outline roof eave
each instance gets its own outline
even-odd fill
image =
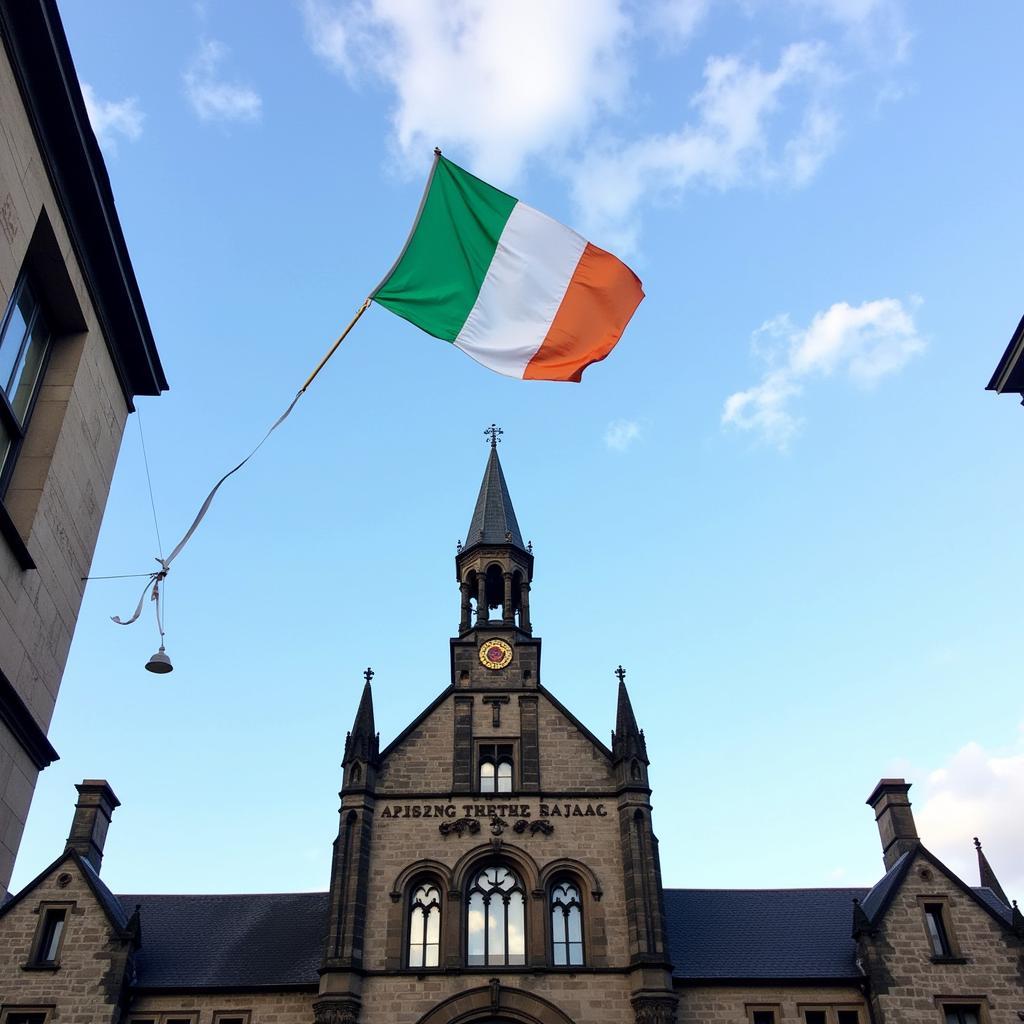
[[[1009,392],[1024,395],[1024,317],[1022,317],[988,384],[985,389],[1001,394]]]

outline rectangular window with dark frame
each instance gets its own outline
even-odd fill
[[[44,910],[39,936],[32,961],[33,966],[43,967],[56,965],[59,957],[62,939],[66,922],[67,912],[66,908],[49,908]]]
[[[963,1004],[961,1005],[947,1005],[943,1007],[944,1011],[946,1024],[981,1024],[980,1006]]]
[[[952,950],[944,920],[942,903],[925,903],[924,908],[925,918],[934,957],[947,958],[952,957]]]
[[[249,1011],[230,1011],[221,1013],[215,1012],[213,1018],[213,1024],[250,1024],[250,1016]]]
[[[860,1024],[860,1015],[858,1009],[838,1009],[836,1012],[837,1024]]]
[[[5,1013],[2,1019],[2,1024],[47,1024],[49,1017],[49,1011],[40,1009],[34,1010],[29,1010],[9,1009]]]
[[[804,1020],[805,1024],[828,1024],[828,1016],[827,1009],[806,1009],[804,1012]]]
[[[776,1024],[777,1017],[775,1009],[762,1008],[764,1009],[753,1009],[751,1012],[751,1024]]]
[[[51,333],[43,309],[28,279],[23,276],[16,286],[0,328],[0,496],[6,492],[17,456],[25,436],[42,380],[51,347]]]

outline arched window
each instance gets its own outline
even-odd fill
[[[525,925],[524,892],[519,879],[506,866],[494,865],[484,869],[475,878],[469,890],[467,918],[467,961],[469,966],[508,966],[525,964]]]
[[[511,793],[513,789],[512,779],[513,771],[513,746],[509,744],[481,744],[479,751],[479,777],[481,793]]]
[[[562,881],[554,886],[551,893],[551,918],[553,965],[558,966],[579,966],[584,964],[582,926],[582,906],[578,889],[571,881]]]
[[[421,967],[437,967],[439,963],[441,900],[440,889],[435,885],[428,882],[417,886],[413,891],[410,904],[409,929],[408,966],[412,968]]]

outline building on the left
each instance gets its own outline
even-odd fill
[[[39,772],[58,757],[47,736],[127,419],[138,395],[157,395],[168,389],[118,217],[105,165],[89,119],[55,0],[0,0],[0,308],[4,309],[0,330],[0,888],[8,885]]]

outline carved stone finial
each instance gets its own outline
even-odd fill
[[[528,551],[531,555],[533,552],[533,547],[532,540],[528,542]]]
[[[462,539],[457,540],[457,553],[461,553],[463,549]]]
[[[980,851],[982,849],[982,845],[978,837],[974,837],[973,841],[976,849]]]
[[[490,440],[490,445],[492,449],[496,449],[498,443],[503,432],[501,428],[492,423],[490,427],[485,429],[485,436],[488,436]]]
[[[615,675],[616,675],[620,683],[623,683],[625,678],[626,672],[620,664],[615,671]]]
[[[365,680],[368,685],[374,676],[373,668],[367,667],[363,674]]]

